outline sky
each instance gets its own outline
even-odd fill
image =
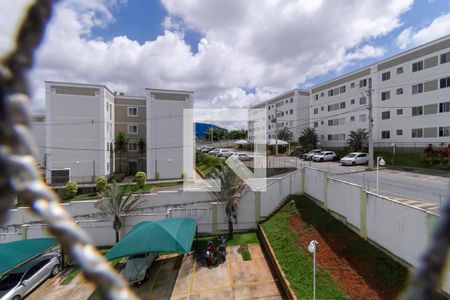
[[[56,6],[43,43],[36,54],[36,65],[30,74],[33,113],[43,113],[45,109],[45,80],[103,84],[115,91],[142,96],[146,87],[194,91],[195,108],[246,108],[294,88],[307,88],[435,39],[450,34],[450,0],[217,0],[63,0]],[[0,0],[0,57],[12,48],[15,31],[30,0]]]

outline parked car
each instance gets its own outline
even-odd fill
[[[230,151],[227,153],[223,154],[223,157],[227,158],[233,155],[235,152]]]
[[[58,274],[60,270],[60,261],[58,253],[48,253],[50,254],[45,254],[38,257],[1,276],[0,281],[0,300],[20,300],[29,294],[40,284],[50,277]]]
[[[237,158],[238,159],[242,161],[248,161],[253,160],[253,157],[246,153],[234,153],[232,156]]]
[[[323,151],[319,153],[312,156],[312,160],[319,162],[327,161],[331,161],[338,160],[338,157],[335,152],[331,151]]]
[[[231,151],[224,149],[220,149],[217,155],[219,157],[227,157],[226,155]]]
[[[305,160],[311,160],[313,156],[323,151],[320,149],[314,149],[302,155],[302,158]]]
[[[211,150],[208,152],[209,154],[217,156],[220,150],[221,149],[213,148],[215,149]]]
[[[202,152],[206,153],[210,153],[209,152],[214,150],[216,148],[212,147],[207,147],[207,148],[202,151]]]
[[[340,162],[343,165],[358,165],[367,164],[369,160],[369,157],[367,153],[357,152],[352,152],[341,159]]]
[[[152,263],[159,255],[155,252],[146,253],[130,256],[127,261],[125,268],[121,272],[124,278],[131,284],[141,284],[149,278],[150,271],[150,267]]]

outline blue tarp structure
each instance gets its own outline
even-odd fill
[[[6,243],[0,243],[0,275],[19,266],[25,263],[31,259],[41,254],[56,245],[56,240],[53,238],[37,238],[33,239],[22,240]]]
[[[113,247],[109,251],[105,256],[109,260],[116,258],[128,256],[142,253],[153,252],[173,252],[186,253],[190,252],[196,231],[197,223],[196,219],[184,218],[170,218],[154,222],[148,221],[142,222],[133,227],[129,233]]]

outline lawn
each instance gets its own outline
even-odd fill
[[[374,157],[382,156],[388,166],[402,166],[416,168],[432,169],[446,171],[450,171],[450,164],[444,164],[440,165],[440,164],[431,165],[426,161],[422,160],[422,152],[411,152],[398,150],[394,158],[392,151],[374,151]]]
[[[407,269],[352,231],[306,197],[302,196],[292,196],[293,200],[286,205],[276,214],[262,225],[275,252],[281,266],[296,293],[299,298],[312,298],[312,262],[311,255],[307,250],[307,246],[310,240],[315,239],[319,241],[317,256],[318,269],[317,278],[317,298],[331,298],[335,299],[358,298],[372,298],[393,299],[397,297],[406,284],[408,273]]]
[[[121,187],[127,191],[125,192],[131,192],[135,193],[140,192],[147,193],[151,191],[155,188],[173,186],[181,185],[184,181],[176,181],[172,182],[152,183],[146,183],[142,189],[139,189],[136,184],[126,186],[126,185]],[[88,200],[92,199],[96,199],[100,197],[97,193],[93,192],[89,193],[85,193],[76,195],[74,198],[65,200],[69,201]]]

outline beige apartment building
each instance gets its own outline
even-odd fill
[[[146,171],[147,139],[147,125],[146,98],[137,96],[128,96],[120,94],[115,97],[115,138],[121,132],[123,133],[128,141],[126,151],[123,153],[116,153],[115,162],[115,169],[123,174],[134,174],[138,171]]]

